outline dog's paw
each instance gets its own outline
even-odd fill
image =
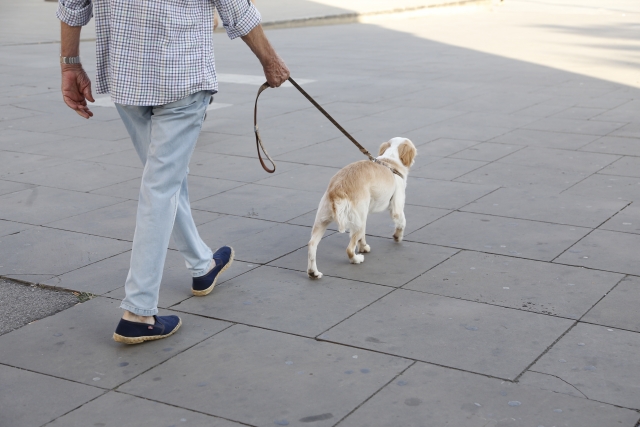
[[[322,273],[318,271],[308,270],[308,274],[309,278],[314,279],[319,279],[323,277],[323,275]]]
[[[367,244],[359,249],[360,252],[363,253],[368,253],[372,250],[371,249],[370,245]]]
[[[401,242],[403,240],[403,236],[402,235],[398,235],[400,236],[394,234],[393,237],[395,242]]]
[[[360,254],[355,254],[353,258],[349,259],[352,264],[358,264],[363,262],[364,260],[364,255]]]

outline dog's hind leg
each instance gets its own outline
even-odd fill
[[[315,279],[319,279],[322,277],[322,273],[318,271],[316,260],[317,247],[332,219],[329,212],[324,212],[322,200],[321,202],[312,231],[310,240],[308,244],[308,268],[307,272],[309,277]]]
[[[370,246],[367,244],[366,239],[366,229],[367,213],[365,212],[363,216],[361,213],[362,220],[362,224],[361,237],[358,241],[358,251],[361,253],[369,253],[371,250]]]
[[[352,264],[358,264],[364,262],[364,255],[355,253],[356,246],[364,237],[364,229],[363,228],[359,229],[350,231],[351,236],[349,244],[346,250],[349,259]]]

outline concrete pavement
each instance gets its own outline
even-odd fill
[[[173,248],[168,253],[160,299],[163,314],[178,313],[185,326],[172,338],[128,348],[109,340],[120,314],[118,306],[128,265],[141,167],[114,109],[103,95],[92,120],[84,121],[60,102],[56,43],[0,46],[0,273],[4,276],[97,295],[90,300],[0,337],[0,426],[160,425],[249,426],[637,426],[640,419],[640,347],[638,227],[640,133],[637,33],[633,31],[640,10],[632,1],[616,0],[603,9],[595,2],[564,1],[562,5],[514,0],[492,10],[459,11],[361,24],[271,30],[269,37],[308,91],[371,151],[393,136],[409,136],[419,148],[407,189],[407,233],[403,244],[392,243],[390,221],[384,213],[371,217],[367,230],[372,251],[361,265],[350,265],[345,257],[346,236],[329,229],[318,249],[318,266],[325,275],[319,282],[306,279],[306,247],[315,208],[330,177],[346,163],[361,159],[361,154],[292,87],[266,91],[261,100],[261,135],[279,167],[275,175],[264,174],[255,157],[251,115],[261,69],[243,43],[215,34],[218,71],[227,76],[209,114],[191,164],[190,195],[199,232],[212,247],[231,243],[239,259],[208,298],[193,298],[181,256]],[[82,43],[84,64],[94,73],[94,43]]]

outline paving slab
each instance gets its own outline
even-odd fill
[[[278,225],[278,223],[270,221],[227,215],[223,215],[219,218],[198,227],[198,231],[202,239],[212,248],[216,248],[224,245],[228,245],[234,242],[256,234]]]
[[[535,122],[523,126],[523,128],[534,130],[548,131],[553,132],[563,132],[593,135],[599,135],[603,136],[608,134],[625,125],[627,123],[619,122],[589,120],[579,120],[556,118],[553,117],[549,118],[542,118]]]
[[[544,315],[405,290],[396,290],[318,337],[319,339],[365,349],[369,349],[422,361],[506,379],[514,379],[572,325],[573,321]]]
[[[406,240],[411,241],[467,249],[483,252],[514,256],[545,261],[551,261],[592,230],[585,228],[576,227],[477,214],[461,212],[454,212],[405,237]]]
[[[500,186],[490,185],[472,184],[468,183],[443,181],[409,176],[406,192],[406,203],[415,205],[445,209],[458,209],[496,190]]]
[[[256,184],[278,187],[316,192],[321,194],[327,190],[330,180],[339,170],[335,168],[320,166],[306,165],[299,168],[294,169],[290,171],[284,172],[278,175],[257,181]]]
[[[640,123],[630,123],[618,129],[610,134],[610,136],[617,136],[631,138],[640,138]]]
[[[112,116],[111,120],[105,121],[97,121],[89,123],[85,123],[79,122],[79,126],[58,128],[51,132],[58,134],[75,137],[81,137],[92,136],[93,138],[113,141],[122,140],[129,137],[129,135],[122,121]]]
[[[445,159],[438,160],[420,168],[412,168],[410,172],[412,176],[419,177],[446,180],[452,180],[481,167],[487,164],[486,162],[471,160],[448,158],[443,158]]]
[[[640,178],[625,177],[600,174],[594,174],[585,179],[574,186],[566,190],[566,194],[571,194],[582,195],[604,200],[626,200],[631,201],[640,200]]]
[[[486,303],[523,310],[575,319],[579,319],[619,282],[624,276],[620,274],[593,271],[575,267],[561,266],[530,260],[467,251],[463,251],[405,285],[402,289],[409,289],[439,295]]]
[[[636,277],[627,276],[610,292],[583,317],[582,321],[595,324],[628,330],[636,332],[640,332],[640,311],[637,309],[640,303],[640,279]]]
[[[0,406],[2,410],[0,417],[0,425],[17,427],[22,426],[40,426],[74,409],[79,407],[104,393],[102,389],[85,385],[0,364],[0,375],[3,380],[3,387],[0,387]]]
[[[559,194],[548,194],[541,192],[507,188],[502,188],[461,208],[461,211],[515,218],[594,228],[597,227],[627,206],[628,202],[619,200],[600,200],[596,198],[565,193]]]
[[[622,273],[640,275],[640,266],[637,262],[636,249],[640,243],[640,235],[601,230],[594,230],[593,232],[570,248],[555,260],[554,262]]]
[[[351,265],[345,251],[349,239],[348,235],[336,233],[321,240],[317,252],[317,262],[319,270],[325,275],[395,287],[401,286],[458,252],[454,249],[408,242],[396,243],[391,239],[375,237],[368,237],[367,242],[371,247],[371,252],[365,255],[364,263]],[[271,263],[271,265],[306,272],[307,268],[308,250],[306,244],[302,248]],[[393,258],[393,262],[388,261]]]
[[[263,185],[250,184],[207,198],[191,203],[192,208],[213,212],[281,222],[285,222],[316,208],[322,196],[322,192],[314,192],[267,186]]]
[[[189,166],[191,176],[200,176],[212,178],[216,178],[249,183],[263,179],[269,176],[262,168],[257,158],[248,158],[236,156],[231,156],[214,153],[207,153],[201,152],[201,155],[193,159]],[[283,162],[279,162],[276,174],[293,169],[300,166]]]
[[[279,224],[266,230],[232,242],[236,255],[237,259],[252,263],[264,264],[268,263],[306,246],[309,239],[309,228],[287,224]]]
[[[528,370],[518,379],[518,384],[521,384],[525,386],[529,386],[553,392],[586,399],[586,396],[575,387],[556,376]]]
[[[406,132],[404,136],[409,138],[413,141],[418,143],[431,141],[439,138],[463,140],[467,140],[477,142],[485,142],[510,131],[510,129],[505,127],[485,126],[478,126],[470,127],[444,123],[437,123],[432,125],[427,126],[408,132]]]
[[[492,162],[524,148],[523,146],[509,144],[488,142],[484,142],[453,154],[450,157],[454,158]]]
[[[49,426],[80,427],[90,426],[113,427],[125,425],[135,425],[139,427],[155,427],[159,425],[192,427],[240,427],[241,424],[176,407],[135,397],[130,395],[114,392],[109,392],[104,395],[61,417],[52,422]]]
[[[600,229],[614,231],[629,233],[640,234],[640,203],[633,203],[625,208],[599,227]]]
[[[436,156],[445,157],[459,153],[471,147],[477,146],[481,143],[479,141],[463,140],[444,138],[439,138],[432,141],[418,145],[418,156]],[[414,143],[419,144],[419,141]]]
[[[590,399],[634,409],[640,409],[639,363],[637,356],[640,345],[640,334],[633,332],[580,323],[568,333],[530,368],[534,371],[554,375],[569,383]]]
[[[291,151],[284,154],[274,155],[277,165],[285,164],[284,162],[322,166],[328,167],[341,168],[353,162],[365,159],[361,152],[345,137],[338,137],[333,139],[309,146],[304,148]],[[377,153],[380,144],[372,143],[367,143],[367,141],[362,141],[363,146],[372,153]]]
[[[0,195],[8,194],[11,193],[27,189],[35,187],[34,185],[3,180],[0,180]]]
[[[319,282],[308,278],[306,272],[264,266],[217,285],[211,297],[205,298],[191,298],[173,307],[176,310],[304,336],[315,337],[391,291],[391,288],[330,277],[325,277]]]
[[[47,279],[52,276],[62,274],[123,252],[130,249],[130,243],[106,238],[65,231],[37,227],[33,227],[15,234],[0,238],[0,258],[2,262],[0,269],[0,275],[49,275]]]
[[[587,135],[575,133],[557,132],[526,129],[518,129],[509,133],[496,137],[490,141],[494,142],[540,147],[544,147],[560,149],[575,150],[585,146],[601,137],[594,135]]]
[[[32,225],[4,220],[0,220],[0,237],[16,233],[27,229],[32,227]]]
[[[624,121],[619,119],[609,120],[609,117],[602,115],[602,113],[607,112],[607,109],[594,108],[578,107],[571,107],[567,109],[553,115],[553,117],[561,118],[566,119],[585,120],[589,120],[597,116],[596,120],[601,121],[613,121],[617,122]]]
[[[584,146],[579,150],[584,151],[622,155],[633,156],[640,156],[640,147],[636,138],[609,136],[605,136],[587,145]]]
[[[427,425],[454,425],[464,427],[503,426],[593,426],[616,425],[627,427],[634,427],[638,417],[637,412],[559,394],[529,386],[505,382],[455,370],[418,363],[410,368],[359,408],[339,425],[347,427],[370,427],[382,425],[401,425],[405,427],[421,427]]]
[[[252,425],[268,426],[277,425],[305,425],[332,426],[411,364],[409,360],[317,341],[306,338],[238,325],[234,326],[154,368],[119,388],[123,392]],[[196,365],[209,367],[204,370],[192,369]],[[188,393],[176,393],[177,390],[193,390]]]
[[[5,364],[102,388],[113,388],[131,379],[228,327],[228,323],[180,313],[183,323],[179,332],[169,340],[152,341],[138,346],[129,346],[114,342],[111,338],[122,312],[117,301],[102,297],[97,297],[91,300],[2,336],[0,340],[0,362]],[[166,310],[163,314],[173,314]],[[65,363],[73,359],[73,364]]]
[[[636,157],[625,156],[620,159],[612,164],[602,169],[599,173],[603,174],[624,176],[631,177],[640,177],[640,158]]]
[[[405,205],[404,211],[407,222],[404,234],[408,234],[419,229],[432,222],[450,213],[450,210],[426,207],[414,205]],[[367,236],[392,237],[395,231],[395,225],[387,211],[371,214],[367,217],[366,232]],[[291,220],[287,223],[312,227],[314,223],[316,214],[315,210]],[[333,222],[328,228],[329,230],[338,231],[337,223]]]
[[[3,169],[0,173],[1,178],[14,181],[25,182],[20,179],[26,173],[32,171],[41,169],[70,163],[72,160],[63,158],[10,151],[0,151],[0,161],[3,165]]]
[[[558,193],[578,183],[587,177],[588,173],[519,165],[498,162],[494,162],[473,171],[456,179],[456,182],[462,182],[483,185],[490,185],[510,188],[535,189],[548,192]]]
[[[122,144],[127,144],[127,147],[120,151],[111,153],[105,153],[96,155],[90,158],[91,161],[99,163],[104,163],[135,168],[143,169],[144,166],[141,161],[136,151],[132,146],[130,139],[123,139]],[[113,142],[107,141],[105,143],[111,143]]]
[[[31,188],[18,191],[0,196],[0,218],[8,220],[36,225],[40,225],[120,203],[122,199],[100,195],[87,194],[79,192],[40,186],[34,186]]]
[[[131,143],[128,138],[116,141],[108,141],[97,139],[88,138],[70,137],[66,137],[54,143],[46,142],[40,144],[28,145],[23,149],[17,150],[22,152],[48,156],[79,160],[92,158],[103,155],[114,155],[110,153],[117,153],[131,148]]]
[[[599,171],[620,158],[619,156],[604,154],[579,152],[575,151],[537,147],[527,147],[515,153],[500,159],[499,162],[540,168],[559,169],[565,171],[592,173]]]

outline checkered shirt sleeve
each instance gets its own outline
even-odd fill
[[[213,22],[214,8],[218,9],[228,36],[232,39],[246,35],[260,23],[261,16],[250,0],[59,0],[57,17],[71,26],[85,25],[95,12],[97,61],[96,84],[98,93],[110,93],[113,102],[126,105],[156,106],[176,101],[196,92],[207,90],[215,93],[218,89],[213,54]]]

